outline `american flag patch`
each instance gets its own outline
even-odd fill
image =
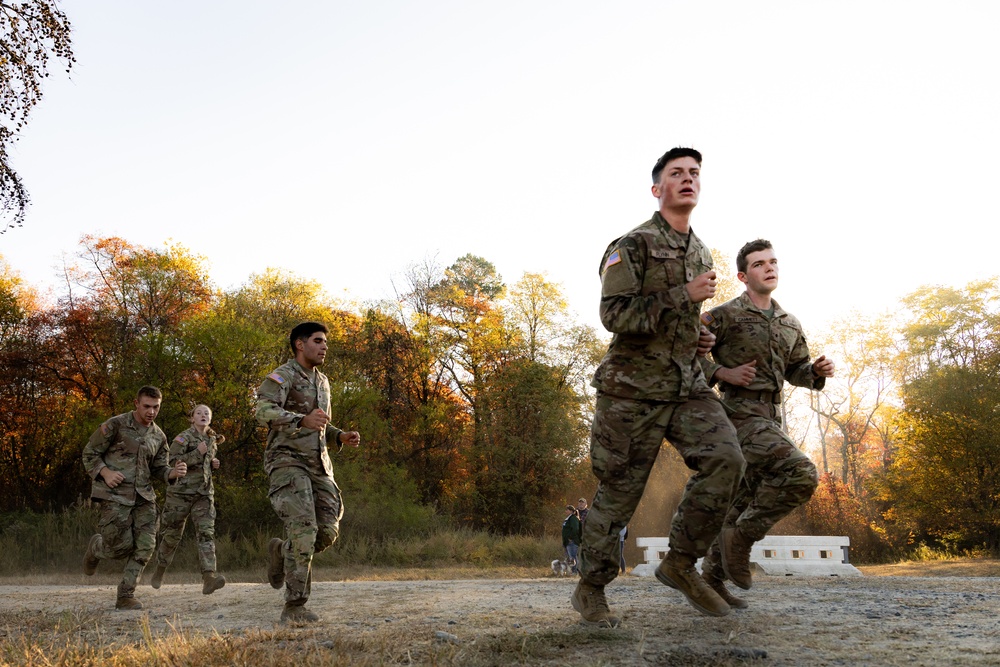
[[[100,429],[101,432],[103,436],[107,436],[109,431],[109,427],[107,423],[107,422],[101,424]]]
[[[621,258],[620,251],[616,249],[609,256],[604,266],[603,270],[607,271],[606,270],[612,266],[616,264],[621,262]]]
[[[186,440],[183,435],[184,434],[182,434],[175,437],[175,442],[179,442],[179,443],[183,444],[187,441]]]
[[[276,373],[273,373],[266,376],[270,379],[278,383],[279,384],[283,384],[285,380],[284,379],[283,377]]]
[[[715,320],[711,313],[706,311],[706,312],[702,313],[701,318],[702,322],[707,325],[711,324]]]

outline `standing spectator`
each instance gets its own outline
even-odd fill
[[[571,568],[571,573],[578,574],[577,560],[579,545],[581,540],[582,530],[581,522],[578,517],[577,510],[571,505],[567,505],[565,509],[566,516],[562,524],[562,541],[567,558],[567,561]]]
[[[577,507],[577,512],[582,525],[585,520],[589,512],[588,501],[584,498],[578,498]]]

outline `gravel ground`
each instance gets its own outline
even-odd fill
[[[871,576],[852,578],[822,577],[757,577],[752,591],[740,592],[752,605],[722,618],[703,616],[690,607],[680,594],[647,577],[624,576],[608,587],[609,602],[624,620],[618,629],[596,629],[581,625],[568,600],[576,580],[551,576],[537,579],[426,581],[346,581],[314,583],[311,606],[323,619],[301,636],[311,642],[371,638],[369,645],[391,646],[386,663],[427,662],[462,664],[462,650],[474,664],[615,665],[909,665],[1000,665],[1000,579],[992,577],[947,577]],[[90,620],[111,636],[139,639],[146,623],[154,635],[165,636],[180,630],[236,635],[277,628],[282,594],[263,584],[231,584],[210,596],[202,595],[198,584],[165,584],[159,591],[143,585],[136,593],[146,609],[134,612],[114,612],[115,585],[105,583],[84,585],[0,586],[0,640],[10,640],[20,632],[17,619],[38,613]],[[447,655],[433,647],[443,644],[453,647]]]

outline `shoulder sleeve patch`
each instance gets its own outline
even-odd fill
[[[180,434],[175,437],[174,441],[183,444],[187,441],[186,440],[183,434]]]
[[[107,436],[110,430],[110,428],[108,424],[108,422],[105,422],[101,424],[100,429],[102,436]]]
[[[620,250],[616,249],[609,255],[602,269],[602,272],[615,265],[622,261]]]
[[[268,375],[267,378],[271,379],[279,384],[284,384],[285,381],[283,377],[276,372],[275,372]]]
[[[701,320],[705,325],[709,325],[713,323],[715,319],[710,312],[706,311],[701,314]]]

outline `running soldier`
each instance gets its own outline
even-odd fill
[[[111,417],[96,430],[84,448],[82,456],[84,468],[93,480],[91,498],[100,504],[99,532],[90,538],[83,562],[84,574],[94,575],[101,559],[127,559],[122,580],[117,589],[116,609],[127,610],[142,609],[142,603],[133,596],[141,573],[154,551],[157,528],[156,495],[151,483],[152,478],[161,478],[169,485],[186,475],[187,465],[181,460],[173,468],[169,467],[166,435],[154,422],[161,406],[162,394],[157,387],[145,386],[138,391],[133,411]]]
[[[285,586],[285,605],[281,615],[281,622],[317,622],[320,616],[305,607],[311,591],[311,567],[313,557],[333,544],[338,536],[343,507],[340,491],[334,480],[331,461],[328,452],[328,443],[335,443],[339,451],[344,444],[360,445],[360,434],[355,431],[345,432],[329,424],[330,388],[328,379],[317,367],[324,362],[327,350],[327,328],[322,323],[306,322],[298,325],[291,331],[289,341],[294,357],[265,378],[257,393],[256,419],[268,428],[265,456],[265,470],[270,479],[269,495],[272,506],[285,525],[286,539],[274,538],[269,543],[268,579],[275,590]]]
[[[778,262],[770,242],[759,238],[744,245],[737,255],[737,278],[747,286],[744,294],[702,315],[702,322],[715,337],[710,356],[701,360],[706,377],[723,392],[724,403],[737,432],[746,464],[745,480],[727,514],[723,529],[703,563],[703,578],[733,607],[746,608],[746,601],[731,594],[723,582],[727,578],[742,589],[751,589],[750,553],[753,543],[763,538],[778,521],[811,498],[818,482],[816,467],[783,431],[780,407],[784,383],[819,390],[834,373],[834,363],[822,355],[812,362],[800,322],[780,306],[770,295],[778,287]]]
[[[189,515],[195,526],[199,560],[203,581],[203,594],[210,594],[226,585],[225,576],[216,574],[215,521],[216,515],[212,472],[221,466],[217,456],[218,446],[226,440],[211,428],[212,412],[206,404],[194,407],[190,421],[192,426],[174,438],[169,449],[169,462],[183,461],[187,466],[189,474],[167,489],[157,550],[157,567],[151,581],[152,587],[159,590],[166,570],[172,561],[177,547],[182,537]]]
[[[699,199],[701,154],[692,148],[674,148],[662,156],[654,167],[652,192],[660,204],[652,218],[610,244],[601,261],[601,321],[614,336],[591,384],[598,390],[591,439],[591,462],[599,485],[583,528],[580,561],[581,578],[571,601],[586,623],[615,626],[620,619],[610,611],[603,588],[620,574],[620,532],[630,522],[664,438],[679,452],[693,473],[672,519],[669,553],[655,571],[658,581],[683,593],[691,604],[703,613],[719,616],[730,613],[730,606],[696,573],[695,564],[715,539],[743,473],[744,463],[735,432],[716,393],[709,388],[697,357],[702,344],[699,316],[702,302],[714,296],[717,283],[710,252],[690,228],[690,216]]]

